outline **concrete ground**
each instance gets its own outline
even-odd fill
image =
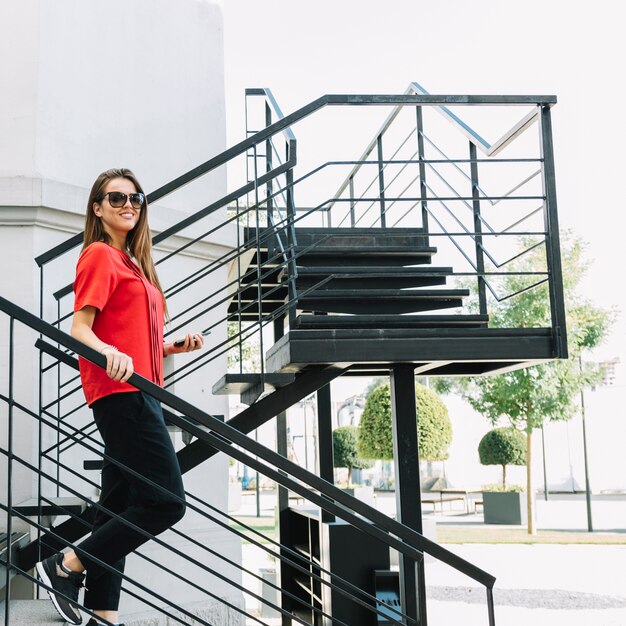
[[[496,579],[494,592],[497,626],[626,626],[626,496],[594,496],[592,506],[595,541],[608,533],[614,539],[624,535],[624,543],[566,544],[470,543],[444,544],[446,548],[494,575]],[[442,563],[427,559],[425,565],[429,626],[485,626],[488,622],[485,589]],[[580,538],[588,528],[584,497],[561,495],[537,500],[537,527],[541,530],[565,531],[563,541],[569,536]],[[481,512],[467,514],[462,502],[454,502],[424,516],[438,526],[463,530],[475,528],[487,529],[495,542],[507,527],[484,525]],[[47,600],[15,603],[10,626],[55,626],[61,623]],[[275,564],[261,548],[247,543],[242,546],[244,567],[257,574],[262,568],[272,569]],[[247,620],[246,626],[265,624],[279,626],[280,620],[262,611],[257,599],[246,596],[247,609],[256,612],[259,618]],[[256,515],[255,494],[245,494],[235,514],[253,519]],[[262,493],[260,501],[262,516],[271,520],[274,515],[275,497],[273,493]],[[376,496],[376,508],[387,513],[394,512],[394,495],[382,493]],[[260,581],[251,574],[244,574],[243,587],[260,594]],[[134,620],[128,626],[154,626],[166,622],[151,620]],[[0,625],[4,621],[0,604]]]
[[[593,496],[592,513],[595,540],[603,533],[625,533],[625,543],[616,545],[560,544],[509,544],[495,543],[446,545],[448,549],[494,575],[497,579],[494,591],[497,626],[584,626],[626,626],[626,496]],[[481,586],[442,563],[429,561],[425,565],[428,602],[428,622],[430,626],[471,625],[486,625],[488,621],[485,590]],[[584,495],[551,495],[547,502],[541,498],[537,500],[537,527],[541,530],[587,531],[587,517]],[[461,527],[484,526],[481,512],[467,514],[462,502],[444,504],[444,510],[425,514],[439,525],[457,525]],[[255,571],[263,567],[273,568],[273,563],[259,548],[244,544],[243,557],[245,566]],[[256,515],[256,508],[254,495],[244,495],[238,515]],[[377,494],[376,507],[386,513],[394,509],[393,494]],[[261,515],[273,515],[274,497],[270,493],[261,496]],[[246,575],[243,585],[254,591],[259,591],[259,581]],[[271,625],[280,624],[279,620],[262,617],[262,621]],[[252,599],[247,599],[249,608],[258,610],[258,604]],[[494,539],[503,527],[493,526]]]

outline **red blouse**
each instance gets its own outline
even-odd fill
[[[100,340],[115,347],[132,358],[135,372],[159,385],[163,386],[163,339],[164,305],[160,291],[145,278],[136,264],[123,252],[102,242],[94,242],[83,251],[78,261],[74,289],[75,295],[74,312],[91,305],[97,309],[92,329]],[[83,389],[88,405],[105,396],[115,393],[137,391],[132,385],[115,381],[108,377],[103,369],[83,358],[79,358],[79,367]]]

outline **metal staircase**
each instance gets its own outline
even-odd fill
[[[489,373],[566,356],[565,333],[550,123],[551,96],[432,96],[413,83],[404,95],[325,96],[284,117],[269,90],[248,89],[249,107],[260,106],[260,128],[248,129],[247,139],[148,195],[152,207],[201,176],[233,163],[245,163],[246,177],[227,194],[153,237],[159,269],[171,313],[170,336],[190,322],[212,330],[207,351],[167,374],[163,390],[135,375],[130,382],[163,402],[168,422],[188,435],[177,457],[185,473],[222,451],[279,484],[280,541],[266,548],[279,562],[284,580],[294,569],[310,580],[310,589],[327,588],[355,606],[364,607],[373,624],[381,613],[373,589],[359,589],[352,579],[327,569],[328,562],[296,549],[287,491],[301,494],[319,513],[319,533],[336,519],[401,553],[400,580],[401,609],[388,617],[390,623],[427,624],[423,553],[431,554],[486,586],[488,603],[486,622],[494,624],[493,577],[422,537],[413,387],[415,374],[441,375]],[[102,458],[96,432],[81,399],[75,353],[102,365],[103,358],[66,335],[71,315],[71,272],[80,234],[35,259],[41,269],[41,311],[36,317],[0,297],[0,309],[10,326],[9,370],[15,372],[14,325],[28,329],[41,355],[39,407],[18,403],[11,393],[11,376],[0,400],[8,409],[9,432],[15,413],[38,424],[41,452],[38,466],[15,454],[10,433],[7,448],[0,451],[10,465],[32,474],[39,486],[34,517],[10,499],[5,508],[10,528],[13,517],[32,529],[33,542],[3,556],[8,569],[32,580],[28,572],[38,558],[77,541],[87,532],[95,506],[87,493],[74,487],[80,478],[97,489],[97,482],[83,475],[82,456]],[[332,484],[329,382],[341,375],[367,375],[391,372],[397,413],[393,436],[409,443],[404,453],[416,463],[398,473],[399,510],[396,521],[343,493]],[[295,126],[325,108],[382,107],[391,111],[359,160],[347,160],[325,153],[322,162],[303,172],[298,167]],[[518,294],[501,292],[500,278],[508,273],[519,273],[525,289],[549,289],[553,317],[542,328],[494,328],[488,324],[499,303]],[[320,441],[319,477],[286,460],[285,411],[312,393],[318,393]],[[225,423],[167,391],[190,376],[205,382],[210,375],[213,393],[238,393],[249,407]],[[492,145],[470,128],[450,106],[518,106],[526,109],[521,121]],[[282,623],[324,624],[348,622],[332,616],[332,603],[301,595],[284,584],[279,586]],[[52,503],[49,485],[56,492],[88,503],[83,511],[60,509],[66,516],[54,527],[45,526],[42,506]],[[150,600],[145,601],[181,624],[193,615],[134,580]],[[234,564],[207,566],[196,559],[193,565],[244,593]],[[272,419],[278,423],[278,451],[268,450],[246,435]],[[208,516],[206,521],[232,533],[232,520],[189,493],[195,514]],[[539,255],[546,262],[540,272],[520,273],[514,262],[523,255]],[[425,131],[430,122],[437,131],[440,115],[446,123],[441,144]],[[245,346],[253,346],[257,356],[251,365],[244,357]],[[539,132],[529,148],[526,133],[536,122]],[[488,193],[485,189],[503,179],[509,187]],[[246,609],[225,601],[232,614],[245,615]],[[240,535],[263,546],[252,528]],[[200,581],[171,574],[196,589]],[[55,433],[53,443],[43,441],[42,431]],[[512,151],[520,137],[527,153]]]

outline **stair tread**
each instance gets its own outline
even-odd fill
[[[379,244],[374,248],[368,245],[348,245],[342,242],[341,251],[342,256],[348,256],[354,254],[360,254],[375,257],[381,255],[394,254],[410,256],[431,256],[437,253],[437,248],[429,246],[425,246],[417,248],[410,248],[406,246],[398,245],[389,245]],[[305,256],[326,255],[337,255],[337,246],[329,245],[318,245],[311,247],[300,245],[295,246],[296,254],[300,254]]]
[[[287,344],[290,340],[322,342],[327,339],[340,340],[344,339],[348,340],[365,338],[382,340],[394,338],[401,339],[411,338],[462,337],[501,338],[550,337],[553,329],[540,327],[534,328],[416,328],[402,328],[384,329],[383,333],[373,328],[349,328],[335,329],[330,328],[318,329],[298,328],[291,330],[286,334],[271,348],[270,352],[279,344]]]
[[[357,297],[361,299],[368,298],[379,298],[377,297],[391,298],[412,299],[462,297],[469,295],[469,289],[357,289],[326,289],[324,290],[315,290],[308,292],[299,292],[297,297],[306,299],[315,298],[320,298],[329,299],[336,298]]]
[[[11,626],[58,626],[63,623],[52,603],[47,599],[40,599],[38,600],[11,600],[10,609],[10,617]]]
[[[15,508],[25,516],[31,516],[38,515],[40,509],[44,515],[58,514],[57,515],[75,514],[80,513],[87,507],[88,503],[83,499],[71,496],[63,497],[46,497],[46,501],[41,501],[41,509],[37,498],[30,498],[16,505]]]
[[[403,235],[425,235],[425,228],[397,227],[354,227],[350,226],[342,227],[303,227],[297,226],[296,233],[312,234],[316,234],[320,233],[324,234],[329,232],[336,233],[345,233],[368,234],[373,232],[398,234]]]
[[[372,315],[327,315],[323,316],[301,315],[296,319],[295,328],[337,328],[372,327],[376,328],[387,327],[395,328],[450,327],[473,327],[486,326],[489,319],[487,315],[392,315],[386,314]]]
[[[11,532],[11,544],[13,547],[22,545],[29,540],[29,533],[25,532],[17,531]],[[7,550],[8,542],[9,544],[8,537],[9,539],[8,533],[4,532],[0,532],[0,554]]]
[[[214,394],[239,394],[243,393],[252,387],[262,384],[263,380],[266,386],[275,387],[284,386],[291,383],[295,378],[295,374],[285,373],[265,373],[264,377],[259,373],[228,373],[215,383],[212,390]]]
[[[391,268],[387,267],[345,266],[297,266],[298,275],[323,275],[338,274],[344,277],[353,273],[355,277],[370,276],[428,276],[433,275],[437,276],[449,274],[453,272],[453,267],[436,267],[428,265],[424,265],[416,267],[410,267],[404,266]]]

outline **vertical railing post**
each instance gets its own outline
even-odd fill
[[[486,589],[487,600],[488,616],[488,626],[495,626],[496,622],[495,621],[495,613],[493,593],[493,589],[488,587]]]
[[[542,169],[542,178],[545,201],[544,224],[546,235],[546,255],[549,284],[550,305],[555,357],[560,358],[566,358],[568,354],[565,308],[562,284],[562,268],[560,250],[560,238],[557,211],[555,172],[550,107],[543,104],[540,108],[540,122]]]
[[[243,343],[242,336],[243,330],[242,307],[242,265],[241,252],[237,256],[237,289],[236,293],[237,303],[238,356],[239,366],[239,372],[243,374],[243,365],[244,361],[243,354]],[[240,217],[241,213],[238,198],[236,202],[236,215],[237,213],[236,226],[237,250],[241,251],[241,226]],[[245,217],[249,221],[249,212],[246,209]],[[226,321],[228,337],[228,320],[227,323]]]
[[[331,484],[334,484],[333,442],[332,433],[332,408],[331,385],[328,384],[317,391],[317,404],[318,410],[317,415],[319,467],[319,476],[327,481]],[[321,521],[324,523],[335,522],[335,517],[332,513],[322,510],[321,515]]]
[[[479,311],[481,315],[487,315],[486,287],[484,257],[481,215],[478,176],[478,172],[477,153],[475,143],[469,142],[471,185],[473,210],[474,232],[474,238],[476,257],[477,285],[478,289]]]
[[[5,624],[10,625],[10,604],[12,553],[11,537],[12,531],[12,504],[13,500],[12,487],[13,453],[13,413],[14,391],[13,387],[14,373],[14,318],[11,317],[9,323],[9,341],[8,396],[7,419],[8,432],[7,433],[7,448],[8,452],[7,457],[7,546],[5,600]]]
[[[42,453],[43,445],[43,421],[38,419],[37,430],[38,453],[37,456],[37,481],[38,511],[37,520],[38,526],[36,531],[38,544],[41,536],[42,508],[42,502],[41,497],[43,482],[42,478],[43,462],[43,457]],[[39,387],[38,392],[39,410],[39,414],[43,416],[43,407],[44,403],[43,394],[43,353],[39,350],[39,368],[38,379]],[[44,284],[45,268],[46,264],[42,263],[40,267],[40,319],[45,319],[44,314]],[[60,379],[61,371],[60,365],[57,365],[57,373],[58,397],[61,397]],[[60,298],[57,302],[57,320],[60,320]],[[57,416],[60,421],[60,400],[57,406]],[[59,459],[59,453],[57,448],[57,463]],[[59,442],[59,437],[57,432],[57,447]],[[39,587],[37,587],[37,597],[39,597]]]
[[[385,201],[384,167],[383,161],[383,157],[382,134],[379,134],[377,138],[377,147],[378,169],[379,191],[380,213],[381,228],[386,228]]]
[[[427,188],[426,183],[425,153],[423,131],[423,123],[422,106],[416,106],[416,129],[418,149],[419,170],[420,186],[422,227],[426,235],[426,240],[425,245],[429,245],[428,240],[429,227],[428,220]]]
[[[286,174],[286,184],[287,190],[286,194],[287,208],[287,219],[288,247],[287,251],[288,263],[288,316],[290,328],[294,328],[295,324],[297,309],[297,294],[296,283],[297,275],[295,225],[296,212],[293,194],[293,170],[291,167]]]
[[[350,221],[351,227],[355,227],[356,223],[355,212],[355,208],[354,183],[354,178],[352,175],[349,180],[350,207]]]
[[[256,234],[256,255],[257,259],[256,268],[258,319],[259,347],[262,386],[264,382],[265,367],[264,360],[263,324],[262,291],[262,263],[260,237],[261,229],[260,219],[259,198],[258,177],[257,160],[258,156],[257,149],[257,143],[253,147],[254,153],[254,182]]]
[[[272,213],[273,209],[273,202],[272,198],[273,190],[273,183],[271,177],[266,184],[267,221],[268,227],[273,221],[273,217]],[[268,137],[265,148],[266,152],[265,158],[266,164],[266,172],[270,172],[272,169],[273,158],[272,151],[272,141],[271,137]],[[265,123],[266,127],[270,126],[272,122],[272,113],[268,103],[266,101],[265,106]]]

